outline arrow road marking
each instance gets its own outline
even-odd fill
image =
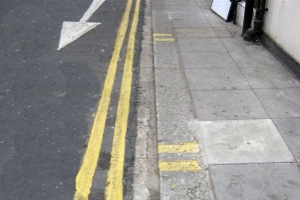
[[[97,26],[101,24],[102,23],[91,22],[87,22],[91,17],[96,10],[103,4],[105,0],[93,0],[93,2],[92,3],[79,22],[76,22],[64,21],[62,26],[61,35],[59,43],[58,50],[59,50],[63,48],[83,35],[93,29]]]

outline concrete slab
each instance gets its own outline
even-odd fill
[[[199,38],[214,37],[218,37],[212,28],[185,28],[183,29],[175,29],[175,31],[178,39],[179,38],[188,38],[192,39]]]
[[[169,11],[169,19],[189,19],[198,20],[205,19],[205,17],[200,9],[196,6],[184,6],[181,5],[177,6],[170,6],[168,7]]]
[[[280,67],[261,66],[260,67],[250,68],[245,68],[241,69],[242,72],[252,88],[285,88],[296,87],[300,87],[299,83],[287,69],[283,67],[279,68]]]
[[[282,136],[286,143],[289,148],[293,154],[296,158],[299,163],[300,161],[300,142],[299,144],[300,138],[300,118],[291,118],[289,119],[274,119],[273,121],[277,127]]]
[[[184,65],[185,68],[193,68],[197,69],[201,68],[227,68],[225,69],[232,68],[236,68],[236,66],[229,54],[226,52],[181,52],[181,55]]]
[[[211,6],[211,1],[197,0],[195,0],[195,1],[200,8],[210,8]]]
[[[212,27],[225,27],[227,24],[222,18],[218,16],[213,12],[212,11],[210,8],[201,8],[201,10],[202,12],[210,23]]]
[[[191,111],[191,108],[189,96],[186,91],[181,90],[175,91],[171,91],[167,89],[156,88],[157,116],[157,121],[158,141],[190,141],[194,139],[194,133],[190,123],[193,121],[193,115]]]
[[[175,29],[176,28],[189,28],[206,27],[211,27],[211,26],[207,19],[196,20],[192,19],[187,19],[181,20],[183,19],[176,19],[178,20],[173,19],[172,22],[172,23]]]
[[[231,38],[232,36],[228,30],[224,27],[216,27],[218,28],[213,28],[214,31],[219,38]]]
[[[211,90],[232,89],[250,89],[250,87],[242,74],[238,68],[220,69],[212,68],[210,69],[185,69],[188,82],[190,91],[191,90]]]
[[[221,38],[221,40],[223,44],[227,50],[228,51],[244,51],[251,48],[258,48],[259,46],[252,43],[253,42],[248,42],[244,41],[241,37],[239,38]]]
[[[200,172],[166,172],[160,173],[160,182],[161,200],[176,200],[191,199],[212,200],[209,186],[208,177],[205,171]]]
[[[168,12],[165,10],[154,10],[153,13],[153,32],[156,33],[171,33],[173,32],[172,27],[172,25],[169,19],[168,18]]]
[[[266,110],[271,117],[272,118],[285,118],[300,117],[300,88],[287,88],[285,89],[254,89],[255,93]]]
[[[185,80],[180,69],[176,69],[172,68],[171,69],[157,68],[155,71],[156,76],[155,77],[156,83],[156,87],[158,87],[163,89],[174,90],[186,90],[187,88]]]
[[[218,51],[216,52],[222,51],[226,51],[219,38],[203,38],[201,39],[178,39],[178,43],[181,51],[191,52],[192,51]]]
[[[179,64],[178,59],[175,42],[154,42],[154,47],[153,45],[154,51],[154,62],[155,68],[178,68]]]
[[[167,4],[171,6],[180,6],[178,5],[183,6],[195,6],[196,4],[194,0],[183,0],[185,1],[181,0],[168,0]]]
[[[230,51],[229,53],[232,58],[234,61],[237,67],[241,68],[258,67],[262,64],[252,58],[246,51]]]
[[[300,195],[300,168],[295,164],[253,164],[249,165],[229,165],[211,166],[210,170],[215,191],[216,199],[239,200],[256,200],[260,199],[269,200],[298,200]]]
[[[246,163],[257,163],[280,162],[293,162],[294,158],[279,133],[273,122],[269,119],[260,119],[256,120],[235,120],[213,121],[199,121],[199,130],[205,150],[208,164],[223,164]]]
[[[255,95],[252,90],[217,90],[215,91],[192,91],[192,96],[195,107],[197,112],[198,120],[204,121],[211,120],[224,120],[247,119],[260,119],[269,118],[269,117]]]

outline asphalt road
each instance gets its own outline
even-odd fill
[[[0,200],[66,200],[73,199],[75,191],[75,180],[88,144],[89,137],[107,73],[112,54],[119,25],[127,2],[123,0],[107,0],[95,12],[89,20],[91,22],[100,22],[101,24],[62,49],[58,51],[58,47],[63,21],[79,21],[91,4],[93,0],[1,0],[0,11],[0,155]],[[117,73],[107,120],[104,138],[98,165],[93,183],[90,199],[104,199],[107,173],[110,166],[110,153],[112,144],[119,91],[123,71],[121,65]],[[134,105],[136,101],[136,68],[134,77],[133,90],[129,120],[129,130],[127,136],[127,148],[125,168],[125,189],[124,196],[130,196],[131,172],[134,147],[135,127]],[[121,56],[121,61],[125,58],[124,51]]]

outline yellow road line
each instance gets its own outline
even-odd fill
[[[184,171],[193,172],[202,171],[202,169],[199,165],[197,161],[193,160],[181,160],[179,161],[160,161],[159,164],[159,169],[161,172],[174,171]]]
[[[76,180],[76,191],[74,199],[77,200],[88,200],[88,199],[92,185],[93,179],[97,165],[101,148],[106,122],[107,114],[110,103],[112,90],[113,88],[120,55],[128,27],[130,14],[133,0],[128,0],[125,11],[123,15],[121,23],[119,27],[114,50],[110,63],[107,74],[104,84],[101,98],[95,117],[86,152],[83,159],[81,167],[77,175]]]
[[[140,0],[136,0],[136,4],[133,18],[128,43],[126,57],[124,66],[124,70],[120,95],[118,109],[115,126],[113,145],[112,149],[111,156],[110,168],[108,172],[107,185],[105,197],[106,200],[123,200],[123,183],[124,165],[126,142],[126,138],[128,118],[130,106],[131,89],[132,85],[133,68],[133,64],[135,45],[135,40],[139,18],[140,8]]]
[[[195,153],[199,152],[198,146],[197,142],[185,142],[187,143],[170,144],[159,144],[158,149],[158,153]]]

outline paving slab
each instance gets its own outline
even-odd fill
[[[254,89],[254,91],[257,96],[269,115],[273,118],[287,118],[300,117],[300,88],[286,88],[284,89]]]
[[[241,70],[248,82],[252,88],[285,88],[296,87],[300,87],[300,84],[286,68],[282,67],[260,66],[261,67],[249,68],[242,68]]]
[[[245,68],[258,67],[262,66],[261,63],[256,60],[253,59],[250,55],[250,54],[245,51],[230,51],[229,53],[232,58],[234,61],[237,67],[241,68]]]
[[[280,162],[294,162],[294,158],[285,143],[277,129],[270,119],[259,119],[257,120],[235,120],[213,121],[199,121],[199,127],[200,137],[204,146],[208,164],[223,164],[246,163],[257,163]]]
[[[214,31],[219,38],[231,38],[232,36],[228,30],[224,27],[217,27],[212,29],[214,30]]]
[[[153,49],[154,47],[154,64],[155,68],[178,68],[179,65],[177,52],[176,50],[176,46],[175,42],[154,42]]]
[[[180,6],[178,5],[183,6],[195,6],[197,5],[195,1],[193,0],[184,0],[186,1],[178,0],[168,0],[168,5],[173,6]]]
[[[210,190],[208,180],[207,172],[203,171],[198,173],[190,172],[165,172],[161,173],[160,179],[161,183],[161,200],[173,200],[194,199],[208,200],[212,199],[209,190]]]
[[[210,172],[214,186],[216,199],[225,200],[298,200],[300,195],[300,170],[297,164],[281,164],[261,164],[239,165],[215,165],[210,167]]]
[[[200,19],[196,20],[192,19],[173,19],[172,22],[174,28],[189,28],[206,27],[211,27],[211,26],[208,20],[206,19]]]
[[[191,111],[191,108],[189,96],[186,91],[181,90],[175,91],[171,91],[167,89],[160,88],[156,88],[157,116],[157,121],[158,141],[190,141],[194,139],[194,134],[190,123],[193,121],[193,115]]]
[[[153,13],[153,32],[156,33],[172,33],[172,26],[168,18],[168,12],[165,10],[154,10]],[[160,5],[157,7],[161,7]]]
[[[237,89],[250,89],[250,87],[245,79],[243,75],[238,68],[220,69],[212,68],[210,69],[185,69],[188,82],[190,91],[191,90],[204,90]]]
[[[155,80],[156,78],[156,87],[162,88],[170,90],[186,90],[187,88],[186,83],[183,77],[181,70],[179,69],[169,68],[171,69],[163,68],[157,68],[155,71],[156,75]]]
[[[219,38],[204,38],[200,39],[178,39],[178,43],[181,51],[185,52],[198,51],[218,51],[216,52],[224,51],[222,52],[226,51],[225,47],[224,47]]]
[[[196,6],[184,6],[181,5],[177,6],[170,6],[168,7],[169,13],[169,19],[189,19],[198,20],[205,19],[205,17],[200,9]]]
[[[213,91],[192,91],[192,96],[198,118],[198,119],[202,121],[221,120],[249,119],[264,119],[269,117],[255,95],[252,90],[217,90]]]
[[[217,36],[213,29],[209,27],[207,28],[191,28],[175,29],[175,31],[177,38],[188,38],[192,39],[197,38],[216,37],[218,37]]]
[[[286,143],[289,148],[299,163],[300,161],[300,142],[299,144],[300,138],[300,118],[290,118],[288,119],[275,119],[273,120],[278,129]]]
[[[232,68],[236,68],[236,66],[228,52],[181,52],[181,56],[184,64],[185,69],[186,68],[227,68],[225,69]]]
[[[212,28],[213,27],[225,27],[227,24],[223,19],[218,16],[212,11],[211,10],[210,8],[201,8],[202,13],[206,16],[207,20],[210,22]]]

